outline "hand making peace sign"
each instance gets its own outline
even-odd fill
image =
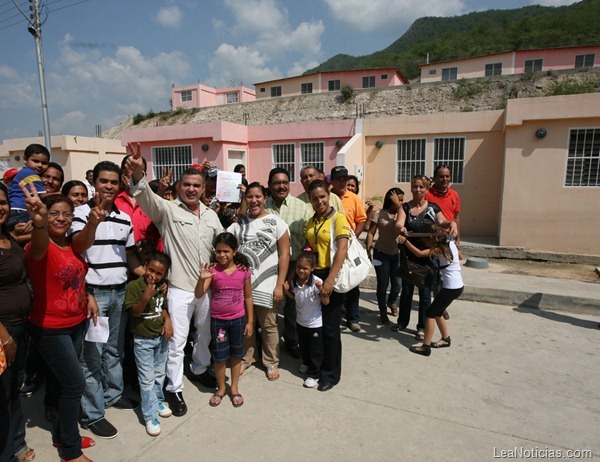
[[[45,204],[41,200],[34,184],[30,184],[31,191],[30,192],[24,184],[18,184],[26,197],[25,206],[32,220],[34,228],[43,229],[47,224],[48,210]]]

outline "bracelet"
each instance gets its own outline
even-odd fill
[[[8,340],[6,342],[2,342],[2,345],[5,346],[11,342],[14,342],[14,338],[13,340],[12,336],[9,336]]]
[[[46,224],[42,225],[44,226],[38,227],[32,224],[33,228],[37,230],[43,230],[47,228],[47,222]]]

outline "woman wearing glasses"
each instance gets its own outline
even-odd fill
[[[46,196],[43,202],[32,185],[31,192],[22,187],[26,200],[26,206],[33,224],[32,239],[26,247],[26,261],[35,296],[29,320],[32,338],[51,373],[47,381],[51,405],[55,411],[52,435],[53,441],[58,450],[62,460],[90,461],[82,452],[82,448],[93,446],[94,442],[89,438],[81,438],[78,425],[79,407],[85,384],[83,372],[78,359],[83,345],[86,319],[90,316],[85,288],[86,263],[74,253],[66,234],[73,220],[73,205],[70,199],[61,195]]]
[[[411,189],[412,199],[404,204],[399,210],[396,219],[396,230],[403,234],[418,232],[427,224],[436,224],[445,229],[449,229],[454,238],[457,234],[457,226],[455,222],[451,222],[446,219],[440,209],[436,204],[428,202],[425,197],[430,185],[430,180],[426,176],[416,175],[411,180]],[[391,328],[396,332],[402,330],[408,326],[410,319],[412,300],[415,285],[410,284],[407,280],[403,280],[397,324]],[[419,289],[419,310],[416,339],[421,341],[424,339],[425,313],[431,302],[431,296],[433,277],[426,279],[425,287]],[[407,258],[422,265],[430,265],[430,258],[418,258],[411,252],[406,252]],[[417,237],[408,237],[409,242],[420,250],[424,250],[427,246]]]

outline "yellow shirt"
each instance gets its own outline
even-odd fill
[[[331,267],[331,255],[330,251],[331,241],[331,221],[334,215],[334,214],[321,218],[311,217],[307,222],[305,235],[306,239],[312,250],[317,253],[317,264],[316,269],[323,269]],[[339,212],[335,212],[335,225],[334,236],[335,240],[343,237],[350,238],[350,227],[344,214]]]

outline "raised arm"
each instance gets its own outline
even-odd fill
[[[80,254],[84,252],[92,246],[95,240],[96,230],[99,225],[106,217],[105,211],[106,207],[106,199],[103,199],[98,205],[91,209],[86,223],[82,230],[72,235],[72,247],[74,252]]]
[[[445,229],[450,228],[450,235],[455,238],[458,234],[458,227],[456,222],[452,221],[448,221],[442,212],[441,211],[436,214],[436,222],[440,227]]]
[[[23,185],[19,185],[26,198],[25,204],[32,221],[32,228],[30,254],[33,261],[40,261],[45,255],[49,246],[49,238],[47,230],[48,220],[48,210],[46,206],[41,200],[33,183],[30,183],[31,192]]]
[[[203,264],[201,268],[199,276],[194,292],[194,297],[198,298],[202,297],[208,290],[210,286],[212,279],[214,264]]]

